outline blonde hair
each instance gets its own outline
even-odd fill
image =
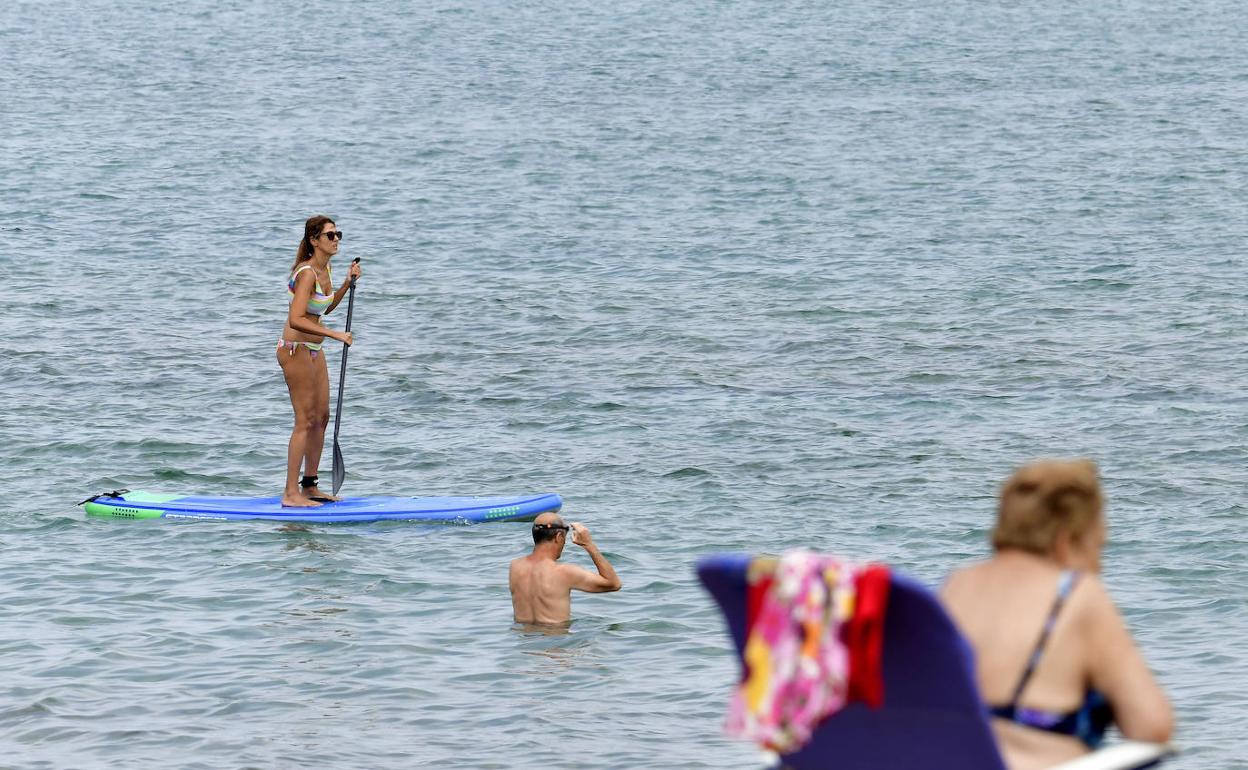
[[[1059,531],[1066,530],[1075,541],[1081,539],[1101,518],[1103,503],[1096,463],[1087,459],[1072,460],[1040,460],[1023,465],[1008,478],[1001,490],[997,522],[990,538],[995,550],[1011,548],[1046,556],[1053,552]]]

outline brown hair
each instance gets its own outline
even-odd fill
[[[296,259],[291,268],[292,273],[298,267],[300,263],[312,257],[313,251],[311,240],[320,234],[326,224],[336,224],[330,217],[323,215],[316,215],[311,217],[305,222],[304,235],[298,246]]]
[[[1076,540],[1081,538],[1095,525],[1102,513],[1103,503],[1096,464],[1088,459],[1073,460],[1042,460],[1029,463],[1016,470],[1007,480],[1001,490],[997,522],[990,538],[995,550],[1014,548],[1044,556],[1052,554],[1059,531],[1065,530]]]

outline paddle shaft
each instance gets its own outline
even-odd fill
[[[333,493],[336,494],[345,476],[345,467],[342,461],[342,456],[338,441],[341,422],[343,398],[347,368],[347,359],[350,346],[344,345],[342,355],[336,407],[333,441],[333,455],[334,459],[333,478]],[[355,278],[350,282],[347,316],[344,331],[350,333],[353,310],[355,286]],[[359,257],[352,261],[358,263]]]

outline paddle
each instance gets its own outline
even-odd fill
[[[332,493],[336,496],[345,479],[345,467],[342,453],[339,444],[339,433],[341,421],[343,396],[349,346],[344,345],[342,357],[338,391],[333,442],[333,456]],[[344,331],[350,332],[356,279],[352,278],[349,290],[348,312]],[[356,257],[352,263],[359,263],[360,259]]]

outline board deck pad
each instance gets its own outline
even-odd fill
[[[307,522],[369,522],[390,520],[453,523],[477,523],[493,521],[532,521],[538,514],[561,509],[562,501],[558,494],[549,493],[509,496],[394,497],[390,496],[349,497],[313,508],[290,508],[281,506],[279,497],[243,497],[185,496],[134,491],[120,491],[99,496],[84,502],[87,515],[131,519],[173,518],[190,519],[252,519]]]

